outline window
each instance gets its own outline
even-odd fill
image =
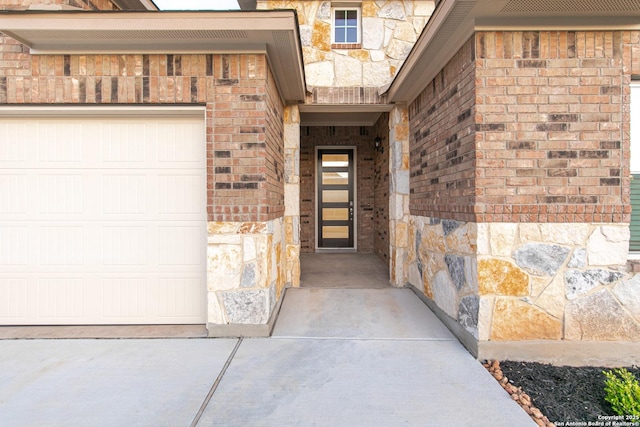
[[[333,44],[360,44],[360,10],[357,8],[337,8],[333,10]]]
[[[630,131],[631,139],[631,149],[630,153],[631,159],[630,167],[631,177],[631,202],[632,208],[630,229],[631,233],[630,244],[630,251],[635,252],[640,256],[640,81],[633,81],[631,85],[630,123],[631,127]]]

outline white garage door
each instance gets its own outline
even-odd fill
[[[55,324],[155,324],[204,323],[206,315],[206,177],[204,121],[202,117],[134,117],[103,116],[54,118],[48,117],[0,118],[0,325]]]

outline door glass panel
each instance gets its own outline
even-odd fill
[[[322,185],[348,185],[349,179],[348,172],[322,172]]]
[[[348,208],[323,208],[322,216],[323,214],[323,220],[327,220],[331,221],[336,220],[349,220],[349,212]]]
[[[349,194],[348,190],[322,190],[322,198],[324,203],[347,203],[349,200]]]
[[[322,167],[349,167],[349,158],[348,154],[322,154]]]
[[[349,235],[349,226],[322,226],[323,239],[348,239]]]

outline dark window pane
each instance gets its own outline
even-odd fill
[[[357,11],[353,10],[349,11],[348,10],[346,14],[347,20],[347,22],[349,26],[353,26],[353,27],[357,26]]]
[[[344,28],[335,28],[335,35],[334,39],[336,43],[344,43],[346,42],[345,37],[345,32]]]

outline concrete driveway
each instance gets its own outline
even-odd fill
[[[402,426],[535,426],[526,414],[409,289],[288,289],[273,337],[262,339],[196,339],[0,340],[0,423],[4,426]]]

